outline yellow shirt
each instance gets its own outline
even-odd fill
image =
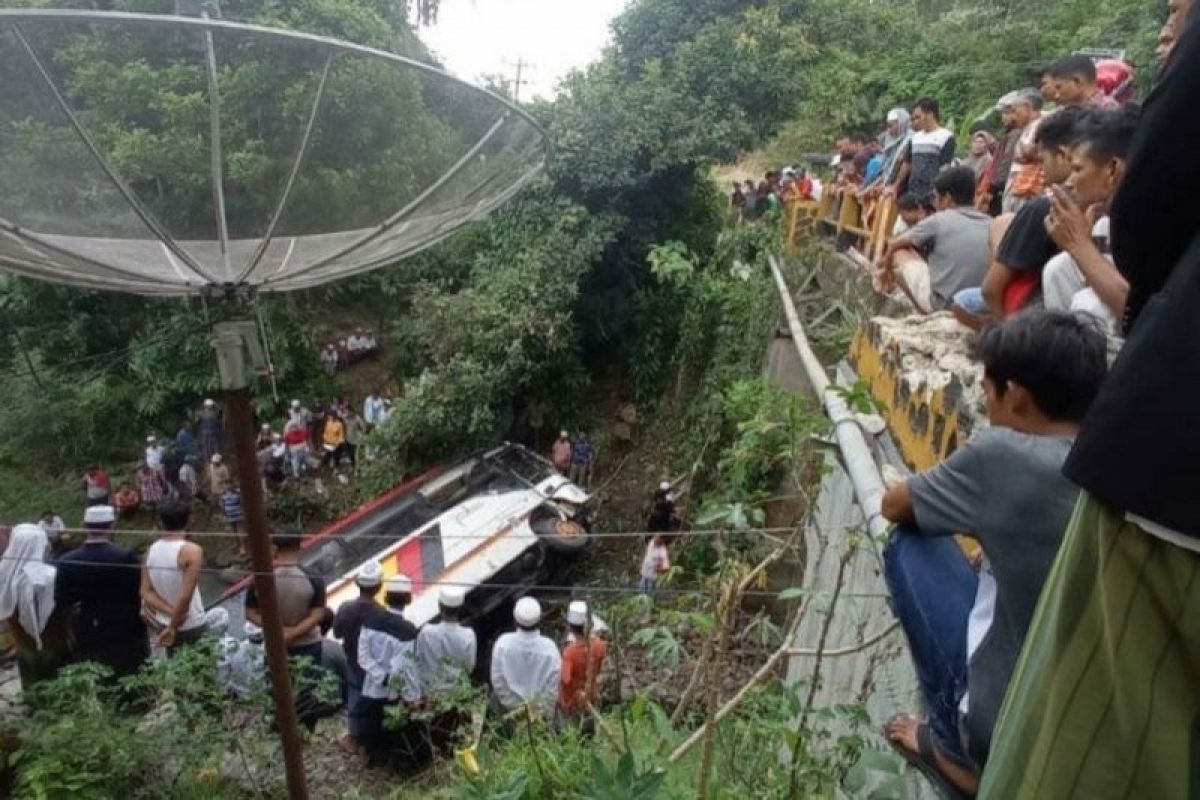
[[[326,421],[323,433],[323,441],[325,446],[335,448],[345,443],[345,426],[343,422],[335,418],[331,418]]]

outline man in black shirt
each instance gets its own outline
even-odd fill
[[[347,715],[348,733],[352,742],[343,737],[339,742],[347,748],[353,744],[366,746],[370,733],[371,709],[364,703],[361,695],[364,673],[358,659],[359,637],[364,624],[385,611],[376,600],[384,577],[378,562],[368,561],[358,572],[354,578],[361,594],[355,600],[343,603],[338,609],[333,625],[333,636],[342,641],[346,662]]]
[[[97,662],[110,668],[118,678],[135,674],[149,656],[147,633],[140,616],[140,564],[135,554],[112,543],[111,536],[116,510],[105,504],[86,509],[84,524],[88,531],[86,543],[60,557],[55,585],[55,603],[61,606],[78,605],[73,626],[77,654],[80,660]]]
[[[1015,215],[998,247],[982,286],[983,296],[991,313],[1001,318],[1023,306],[1039,292],[1041,271],[1047,261],[1061,251],[1046,231],[1045,220],[1051,209],[1050,199],[1045,195],[1029,200]],[[1078,123],[1084,112],[1081,108],[1063,108],[1040,124],[1036,138],[1047,188],[1064,183],[1071,173],[1071,149],[1075,140]]]

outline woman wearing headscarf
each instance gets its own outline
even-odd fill
[[[55,568],[44,562],[48,544],[47,536],[41,527],[33,524],[19,524],[12,529],[8,545],[0,562],[0,619],[6,619],[16,647],[18,668],[23,690],[40,681],[53,678],[61,666],[68,661],[70,653],[69,627],[66,612],[56,609],[54,598]]]
[[[969,155],[963,159],[963,164],[973,170],[977,182],[981,180],[992,162],[995,140],[994,136],[985,130],[980,130],[973,134],[970,141]]]
[[[881,141],[883,164],[879,176],[885,186],[893,183],[900,166],[911,135],[911,118],[909,113],[904,107],[895,107],[888,112],[886,120],[886,128]]]

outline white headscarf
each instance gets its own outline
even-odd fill
[[[0,562],[0,619],[9,619],[16,611],[21,628],[32,637],[41,650],[41,635],[54,609],[54,582],[56,570],[44,562],[47,545],[47,535],[39,525],[21,523],[13,528],[8,545]]]

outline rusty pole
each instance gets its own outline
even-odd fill
[[[232,433],[249,548],[254,572],[254,583],[263,624],[266,659],[284,760],[289,800],[308,800],[301,741],[288,669],[287,655],[277,597],[265,509],[254,449],[253,419],[250,404],[244,352],[244,340],[240,334],[218,328],[216,344],[222,381],[224,387],[229,426]]]

